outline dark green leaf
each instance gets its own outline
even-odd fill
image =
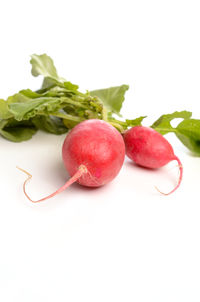
[[[0,134],[5,138],[11,141],[16,142],[20,142],[28,140],[32,138],[32,137],[36,132],[37,131],[36,128],[35,128],[18,127],[14,128],[5,128],[5,130],[0,130]]]
[[[175,134],[188,149],[197,154],[200,155],[200,120],[194,119],[186,119],[188,120],[184,120],[177,126]]]
[[[9,120],[4,120],[0,121],[0,135],[9,140],[14,142],[18,142],[25,141],[31,139],[33,135],[37,132],[37,130],[34,125],[33,125],[29,122],[18,122],[13,119]]]
[[[68,130],[64,124],[62,119],[54,116],[37,116],[33,118],[32,121],[37,128],[42,130],[48,132],[55,134],[62,134],[67,132]]]

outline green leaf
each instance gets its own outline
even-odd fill
[[[30,89],[24,89],[26,90],[21,90],[17,95],[16,93],[17,98],[19,94],[20,94],[26,97],[31,98],[38,98],[42,95],[38,93],[33,91]]]
[[[19,142],[28,140],[32,138],[32,137],[37,131],[36,127],[29,122],[30,123],[24,122],[18,122],[12,119],[10,120],[6,120],[0,121],[0,135],[8,140],[15,142]]]
[[[128,127],[132,127],[141,125],[142,122],[144,118],[148,117],[146,116],[142,116],[140,117],[132,120],[126,119],[127,128]]]
[[[5,128],[5,130],[0,130],[0,135],[7,139],[14,142],[20,142],[28,140],[32,138],[32,137],[36,132],[37,131],[36,128],[18,127],[14,128]]]
[[[27,120],[37,115],[38,114],[50,114],[51,112],[58,111],[61,107],[62,109],[62,102],[63,104],[65,100],[66,99],[62,98],[40,97],[42,98],[29,99],[29,101],[28,102],[26,98],[24,102],[20,102],[10,103],[9,105],[9,109],[12,114],[17,121]],[[20,98],[19,94],[18,97]]]
[[[165,134],[170,132],[174,132],[177,137],[189,150],[199,155],[200,155],[200,120],[196,119],[191,119],[192,113],[187,111],[183,111],[179,112],[174,112],[173,114],[169,114],[161,116],[151,127],[153,128],[162,134]],[[181,122],[180,122],[176,128],[173,128],[170,123],[174,118],[180,118],[185,119]]]
[[[56,87],[58,85],[58,81],[56,79],[49,77],[45,77],[42,84],[42,89],[48,89],[54,87]]]
[[[33,54],[30,61],[32,68],[31,72],[33,76],[43,75],[44,77],[43,83],[42,86],[42,90],[52,88],[56,86],[62,87],[68,91],[72,92],[75,94],[80,94],[78,91],[79,86],[71,83],[72,82],[67,81],[63,78],[59,77],[59,76],[55,67],[52,58],[45,54],[40,55],[34,54]]]
[[[68,82],[64,82],[64,87],[69,91],[77,92],[76,91],[78,90],[79,86],[75,84],[70,83],[72,82],[66,81]]]
[[[111,116],[113,115],[108,114],[108,122],[112,125],[122,133],[127,129],[130,127],[132,127],[141,125],[141,124],[143,120],[146,116],[142,116],[138,118],[132,120],[126,119],[125,121],[121,121],[116,119]]]
[[[43,75],[44,77],[48,77],[59,81],[60,79],[57,73],[57,71],[54,65],[53,61],[48,55],[44,54],[40,55],[35,54],[31,55],[31,58],[30,62],[32,66],[32,70],[31,71],[32,75],[36,77],[39,75]]]
[[[94,96],[99,98],[105,106],[109,112],[112,112],[118,115],[120,115],[120,111],[124,100],[125,98],[125,93],[129,88],[129,86],[127,85],[122,85],[120,86],[112,87],[105,89],[95,90],[90,92],[90,95]]]
[[[8,97],[7,101],[8,107],[9,111],[10,109],[10,104],[20,103],[24,103],[29,102],[30,98],[27,96],[23,94],[19,93],[16,94],[15,94],[12,96]]]
[[[63,120],[60,118],[53,116],[37,116],[32,119],[33,124],[37,127],[37,128],[42,130],[48,132],[55,134],[62,134],[67,132],[68,130],[63,123]]]
[[[56,68],[55,68],[53,60],[48,55],[44,54],[40,55],[34,54],[30,56],[32,57],[31,58],[30,62],[32,66],[32,68],[31,72],[33,76],[43,75],[44,77],[43,83],[42,85],[42,89],[45,89],[54,86],[58,85],[58,83],[62,83],[66,80],[65,79],[58,76]]]
[[[12,117],[12,114],[9,110],[7,101],[6,101],[2,99],[0,99],[0,119],[7,119]]]
[[[161,133],[162,135],[166,134],[170,132],[174,132],[174,128],[172,127],[170,122],[174,119],[179,118],[185,119],[189,119],[192,115],[192,113],[187,111],[184,111],[178,112],[177,111],[171,114],[162,115],[159,119],[154,122],[151,126],[153,128],[157,131]]]
[[[184,120],[177,126],[175,134],[179,139],[188,149],[197,154],[200,155],[200,120],[196,119],[186,119],[188,120]]]

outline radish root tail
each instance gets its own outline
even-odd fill
[[[26,189],[26,185],[28,181],[32,178],[32,175],[30,173],[23,169],[19,167],[16,168],[18,169],[27,175],[27,179],[24,181],[23,186],[23,191],[25,195],[31,202],[36,203],[44,201],[51,198],[56,195],[60,193],[70,186],[72,184],[78,180],[82,175],[88,173],[86,166],[82,165],[80,165],[80,166],[76,173],[61,187],[57,190],[51,194],[41,199],[37,200],[32,200],[28,194],[27,195]]]
[[[178,162],[179,172],[179,177],[178,182],[174,189],[167,193],[165,193],[161,191],[155,186],[156,190],[163,195],[165,195],[166,196],[171,194],[176,191],[179,187],[181,183],[183,175],[183,168],[182,164],[180,160],[176,155],[173,159],[177,161]]]

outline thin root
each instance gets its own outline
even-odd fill
[[[16,168],[18,169],[24,173],[28,176],[26,180],[24,181],[23,186],[23,191],[25,195],[31,202],[36,203],[46,200],[60,193],[70,186],[72,184],[78,180],[82,175],[88,173],[86,166],[82,165],[80,165],[80,166],[76,173],[60,188],[51,194],[41,199],[37,200],[36,201],[31,199],[29,195],[27,194],[26,189],[26,185],[28,181],[32,178],[32,175],[30,173],[23,169],[19,167]]]
[[[174,158],[174,161],[175,159],[178,163],[179,170],[179,174],[180,172],[178,182],[174,189],[167,193],[165,193],[159,190],[158,187],[155,186],[155,188],[160,194],[161,192],[161,194],[166,196],[171,194],[175,191],[177,190],[181,183],[183,174],[183,168],[182,164],[180,160],[176,155]]]

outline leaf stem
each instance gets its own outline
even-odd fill
[[[108,120],[108,114],[107,110],[105,106],[103,106],[102,113],[102,119],[107,122]]]
[[[75,116],[65,113],[55,112],[57,113],[50,113],[50,115],[51,115],[62,118],[63,119],[65,119],[76,122],[81,122],[85,120],[86,119],[76,116]]]
[[[174,132],[174,133],[178,132],[176,128],[170,128],[160,127],[162,128],[156,127],[150,127],[157,131],[161,133],[162,135],[164,131],[164,134],[166,134],[170,132]]]
[[[108,121],[110,124],[118,130],[119,130],[120,133],[123,133],[124,129],[123,127],[116,122]]]

